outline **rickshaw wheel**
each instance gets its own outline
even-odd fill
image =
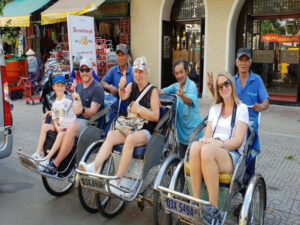
[[[247,225],[263,225],[264,223],[264,217],[266,201],[266,189],[265,184],[262,178],[258,179],[255,185],[251,202],[248,214],[248,218]]]
[[[171,215],[172,214],[166,214],[162,205],[161,199],[159,191],[154,191],[154,195],[153,214],[153,218],[154,224],[159,225],[165,225],[178,224],[179,221],[176,222],[178,223],[174,223],[173,219]],[[170,182],[174,171],[179,162],[179,160],[174,160],[169,166],[165,172],[161,183],[160,186],[167,187],[169,187]],[[179,177],[184,178],[182,173],[180,173]],[[176,190],[178,190],[178,185],[176,185]],[[180,180],[182,179],[178,179],[177,182]]]
[[[96,202],[98,209],[99,213],[103,216],[107,218],[112,218],[119,214],[124,208],[125,204],[125,202],[116,197],[112,196],[108,196],[97,192],[96,197]],[[105,161],[103,165],[100,173],[106,175],[115,175],[115,169],[113,164],[112,166],[112,156]]]
[[[48,177],[46,177],[42,176],[42,181],[44,186],[48,193],[54,196],[61,196],[66,194],[70,191],[74,184],[74,181],[70,181],[69,179],[64,180],[60,180]],[[74,173],[73,179],[75,180],[75,171],[73,170],[70,172]]]
[[[98,210],[96,202],[96,193],[93,191],[87,188],[82,187],[80,183],[79,183],[77,191],[78,191],[78,193],[79,199],[81,204],[85,210],[91,213],[95,213],[99,211]],[[93,162],[96,157],[98,151],[100,146],[99,145],[95,145],[94,147],[88,154],[85,161],[87,163]]]

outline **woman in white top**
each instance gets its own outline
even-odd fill
[[[200,195],[202,179],[204,179],[208,192],[211,206],[206,209],[211,215],[215,215],[219,212],[218,207],[219,177],[219,173],[232,173],[241,153],[246,141],[246,134],[249,122],[249,119],[247,106],[241,103],[237,96],[234,83],[231,75],[225,72],[218,75],[215,86],[214,104],[210,109],[208,121],[204,137],[193,143],[190,150],[190,173],[193,193],[193,197],[200,198]],[[204,214],[203,219],[210,224],[212,219],[209,215]]]

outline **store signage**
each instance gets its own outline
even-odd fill
[[[89,15],[96,16],[100,16],[98,17],[105,16],[127,16],[128,14],[128,3],[124,2],[123,3],[119,3],[103,4],[97,9],[99,10],[94,11],[89,13]]]
[[[77,55],[81,55],[82,57],[86,57],[90,59],[94,70],[97,74],[96,53],[95,37],[94,22],[94,18],[92,17],[84,16],[68,15],[67,17],[69,44],[70,58],[70,62],[72,62],[74,57]]]
[[[0,17],[0,27],[29,27],[30,25],[30,16],[17,16],[13,17]]]
[[[284,35],[279,35],[275,33],[273,34],[261,34],[261,42],[273,42],[284,43],[299,42],[299,35],[290,35],[292,36]]]

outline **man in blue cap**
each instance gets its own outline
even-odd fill
[[[118,97],[118,89],[120,80],[124,73],[126,73],[126,78],[127,82],[126,86],[134,80],[133,77],[133,72],[132,68],[128,63],[129,54],[128,53],[128,49],[127,45],[123,44],[119,44],[116,49],[117,57],[117,63],[118,65],[112,67],[104,77],[101,82],[101,83],[105,90],[109,91],[111,94]],[[127,105],[127,101],[122,101],[121,106],[121,110],[120,108],[121,114],[126,109]]]

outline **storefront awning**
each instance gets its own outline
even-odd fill
[[[41,8],[51,0],[13,0],[7,4],[3,10],[3,16],[0,16],[0,26],[3,27],[7,26],[12,27],[29,27],[30,23],[30,14]]]
[[[56,23],[66,21],[67,17],[68,14],[77,15],[81,15],[95,10],[106,0],[59,0],[59,1],[41,13],[41,24],[43,25]]]

